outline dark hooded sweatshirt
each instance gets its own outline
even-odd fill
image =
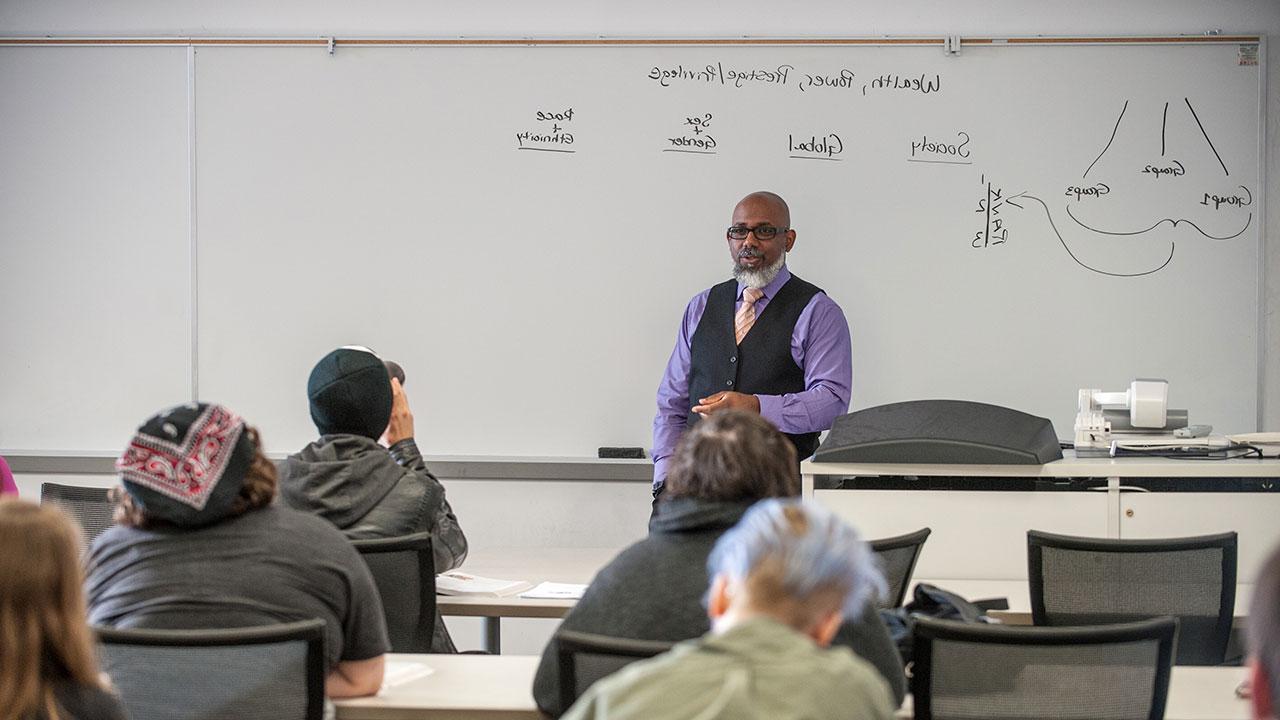
[[[716,540],[739,521],[752,502],[715,502],[692,498],[678,498],[661,503],[647,538],[626,548],[594,577],[581,599],[560,624],[561,629],[634,639],[680,641],[698,637],[711,630],[703,600],[710,583],[706,563]],[[884,623],[874,608],[869,606],[861,617],[844,622],[831,645],[848,647],[871,664],[886,678],[897,702],[901,702],[906,691],[901,659]],[[558,644],[553,636],[543,653],[533,684],[533,695],[540,710],[558,717],[568,709],[560,706],[557,655]]]
[[[397,537],[422,532],[432,532],[432,546],[436,572],[441,573],[460,566],[467,555],[467,541],[446,498],[443,486],[429,471],[413,439],[405,439],[386,449],[372,439],[352,434],[323,435],[296,454],[289,456],[280,464],[280,491],[282,500],[290,507],[325,518],[339,528],[351,540]],[[454,652],[454,646],[437,611],[436,631],[432,644],[432,652]]]

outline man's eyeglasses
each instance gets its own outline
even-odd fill
[[[727,229],[727,237],[736,240],[745,240],[749,233],[754,233],[757,239],[763,241],[771,240],[781,232],[786,232],[787,228],[780,228],[765,224],[753,227],[739,226],[733,226]]]

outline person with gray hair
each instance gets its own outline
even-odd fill
[[[886,589],[870,549],[853,528],[816,504],[784,498],[757,502],[735,527],[722,536],[708,559],[708,570],[713,577],[706,603],[713,630],[702,638],[679,644],[668,653],[630,666],[592,686],[564,716],[573,720],[651,718],[766,718],[886,720],[893,717],[894,704],[888,683],[873,667],[846,648],[828,648],[845,616],[856,616],[870,598]]]
[[[1257,579],[1248,617],[1248,633],[1250,653],[1249,672],[1252,710],[1255,720],[1280,720],[1280,659],[1280,545],[1272,551]]]
[[[755,503],[768,498],[798,498],[801,488],[794,448],[784,435],[758,414],[728,410],[708,417],[684,434],[670,465],[670,475],[647,537],[625,549],[597,573],[583,595],[547,643],[533,683],[533,696],[540,710],[555,718],[567,711],[560,698],[561,679],[558,665],[559,631],[573,631],[628,639],[679,642],[704,636],[711,628],[704,602],[710,580],[706,564],[717,542],[738,523]],[[907,692],[902,660],[879,613],[870,605],[846,618],[831,644],[846,647],[875,667],[888,684],[897,704]]]

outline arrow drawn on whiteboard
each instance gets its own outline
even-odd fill
[[[1106,271],[1092,266],[1079,259],[1071,249],[1056,226],[1046,203],[1039,198],[1021,192],[1018,197],[1024,197],[1040,204],[1043,209],[1053,231],[1070,257],[1081,267],[1098,274],[1114,277],[1138,277],[1153,274],[1165,268],[1173,258],[1175,250],[1175,243],[1170,239],[1170,247],[1168,256],[1159,266],[1145,271],[1132,273],[1119,273]],[[1070,211],[1068,206],[1068,215]]]
[[[1133,231],[1111,231],[1101,230],[1087,225],[1079,219],[1075,217],[1069,204],[1065,210],[1073,221],[1083,228],[1099,234],[1118,236],[1130,236],[1143,234],[1154,230],[1162,224],[1167,222],[1176,228],[1179,224],[1184,223],[1191,226],[1204,237],[1213,240],[1229,240],[1240,236],[1247,230],[1251,223],[1252,213],[1250,212],[1243,227],[1236,233],[1225,236],[1215,236],[1207,233],[1191,220],[1184,218],[1179,219],[1165,218],[1145,229]]]

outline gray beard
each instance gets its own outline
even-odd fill
[[[773,264],[757,270],[748,270],[743,268],[735,261],[733,268],[733,275],[735,279],[746,287],[762,289],[774,280],[784,265],[786,258],[786,252],[780,254],[778,260]]]

